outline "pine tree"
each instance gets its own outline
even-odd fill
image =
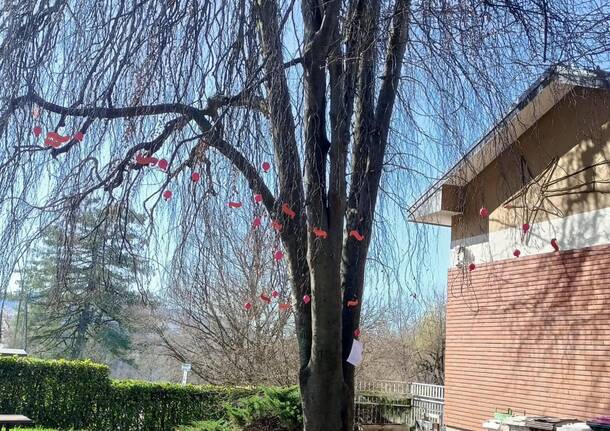
[[[31,322],[29,330],[30,343],[35,351],[42,354],[73,358],[83,358],[95,347],[122,358],[130,347],[129,329],[132,323],[129,317],[129,307],[137,301],[136,287],[139,278],[148,272],[142,250],[146,249],[145,236],[140,228],[140,217],[117,206],[108,207],[100,212],[93,201],[51,226],[47,231],[35,253],[34,261],[24,273],[22,281],[26,287],[31,309]]]

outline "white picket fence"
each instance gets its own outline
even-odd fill
[[[400,424],[412,426],[417,424],[427,424],[438,423],[441,428],[444,424],[443,418],[444,408],[444,386],[396,381],[378,380],[374,381],[356,381],[355,394],[356,419],[359,424]]]

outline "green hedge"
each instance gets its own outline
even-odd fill
[[[223,406],[225,402],[233,402],[241,398],[255,394],[259,390],[252,388],[227,388],[223,387],[163,384],[133,381],[110,381],[108,367],[87,361],[61,361],[0,357],[0,412],[22,414],[31,418],[37,425],[63,429],[85,429],[89,431],[162,431],[171,430],[177,425],[199,420],[221,419],[225,413]]]
[[[14,413],[23,414],[34,420],[37,425],[66,429],[73,428],[80,429],[86,427],[97,414],[97,402],[100,394],[109,393],[111,386],[108,368],[88,361],[49,361],[26,358],[0,357],[0,411],[4,413]]]

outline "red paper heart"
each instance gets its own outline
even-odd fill
[[[513,252],[513,256],[518,257],[516,258],[520,257],[521,252],[520,251],[519,249],[515,249]]]
[[[278,295],[280,295],[278,291],[275,290],[271,292],[273,293],[271,294],[273,298],[276,298],[280,296]]]
[[[282,251],[278,250],[276,251],[275,251],[273,256],[276,261],[280,261],[283,258],[284,254]]]
[[[307,304],[311,301],[311,297],[309,295],[305,294],[303,297],[303,301],[306,305]]]
[[[551,241],[551,245],[554,249],[554,250],[558,252],[560,249],[559,245],[557,241],[557,239],[553,238]]]
[[[230,201],[228,204],[229,207],[235,209],[243,207],[241,202],[238,202]]]
[[[272,168],[271,167],[270,163],[266,162],[263,162],[262,164],[262,168],[265,173],[270,172],[268,171]]]
[[[364,236],[363,236],[356,230],[351,230],[349,234],[350,237],[354,237],[357,241],[362,241],[364,240]]]
[[[489,215],[489,211],[486,207],[482,207],[479,212],[480,216],[483,218],[487,218]]]
[[[191,180],[194,182],[198,182],[200,180],[201,176],[198,172],[193,172],[191,175]]]
[[[262,195],[260,194],[255,194],[254,196],[254,200],[256,203],[260,203],[263,199]]]
[[[359,337],[361,334],[360,329],[356,329],[354,332],[354,336],[357,337]]]
[[[279,309],[282,311],[286,311],[290,310],[291,306],[289,303],[281,303],[283,304],[279,304]]]
[[[271,298],[267,295],[263,293],[260,295],[260,299],[264,302],[268,303],[268,305],[271,301]]]
[[[253,220],[252,225],[254,229],[255,229],[261,226],[261,218],[259,217],[255,217]]]
[[[49,146],[56,149],[60,147],[61,145],[61,144],[56,142],[55,140],[46,138],[44,141],[44,143]]]
[[[316,227],[313,230],[314,235],[318,238],[326,239],[328,235],[328,234],[326,231]]]
[[[169,165],[168,161],[165,159],[160,159],[157,164],[158,167],[163,171],[167,170],[167,169]]]
[[[280,222],[276,220],[272,220],[272,221],[271,225],[273,229],[279,232],[282,230],[283,226]]]
[[[244,308],[248,311],[252,308],[252,304],[248,302],[244,304]]]
[[[284,203],[282,206],[282,212],[288,216],[289,218],[294,219],[296,215],[296,214],[290,207],[287,203]]]
[[[54,141],[59,144],[67,143],[71,138],[69,137],[71,136],[63,136],[56,132],[51,131],[47,133],[47,139],[50,139]]]
[[[74,140],[78,142],[81,142],[84,138],[84,133],[82,131],[78,131],[73,137]]]
[[[42,132],[42,128],[39,126],[35,126],[33,129],[33,135],[34,133],[35,137],[39,137],[40,136]]]
[[[167,201],[168,201],[172,198],[173,194],[170,190],[167,190],[163,192],[163,198]]]
[[[469,270],[469,271],[473,271],[477,268],[476,267],[475,263],[470,263],[469,268],[468,266]]]
[[[359,302],[358,298],[353,300],[351,300],[347,301],[347,305],[350,309],[351,308],[358,306]]]
[[[522,229],[525,235],[526,234],[527,234],[530,229],[530,227],[529,223],[525,223],[522,225]]]

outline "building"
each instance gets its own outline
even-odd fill
[[[494,127],[451,169],[410,207],[413,221],[450,227],[453,265],[449,269],[447,312],[445,422],[448,428],[476,430],[497,411],[524,412],[528,415],[545,415],[585,419],[610,413],[610,74],[552,67],[527,90],[510,112]]]

